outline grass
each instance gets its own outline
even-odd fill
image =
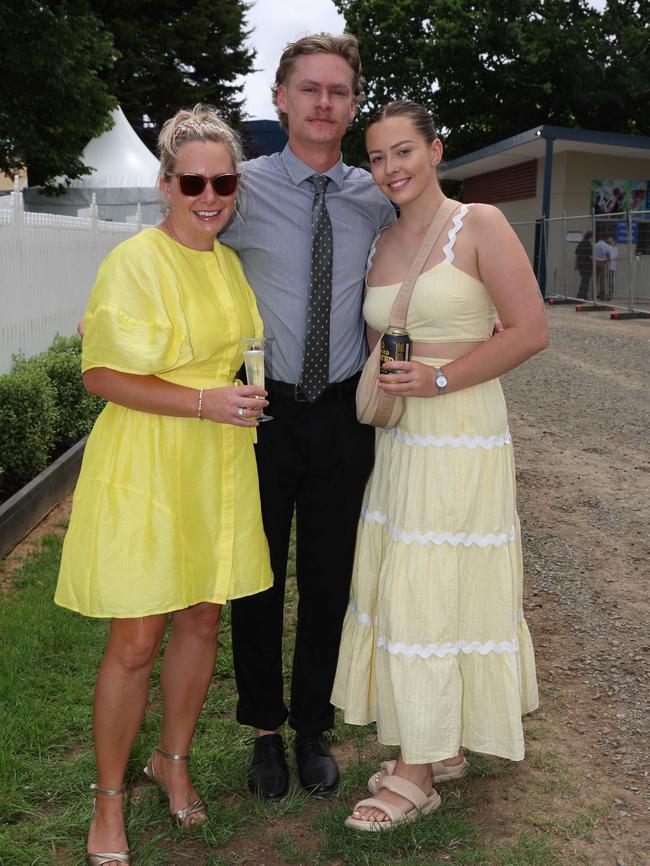
[[[225,609],[218,665],[193,746],[192,770],[197,788],[209,805],[209,821],[187,833],[170,826],[165,805],[153,788],[143,785],[142,769],[159,734],[161,704],[156,671],[146,719],[128,767],[127,829],[135,866],[386,866],[397,863],[401,866],[560,866],[556,851],[568,834],[585,838],[596,816],[575,810],[569,820],[554,822],[533,807],[499,836],[476,819],[481,809],[497,808],[496,796],[486,808],[487,786],[497,784],[517,800],[518,770],[505,761],[472,755],[470,778],[442,788],[443,807],[428,818],[382,834],[352,833],[342,826],[351,804],[364,795],[366,780],[386,751],[375,742],[373,729],[338,725],[332,736],[346,765],[339,798],[327,801],[311,799],[298,788],[278,804],[267,804],[248,795],[245,776],[250,748],[250,731],[234,722],[235,690],[230,642],[229,611]],[[91,703],[94,680],[106,638],[107,624],[57,608],[52,602],[62,539],[51,534],[13,577],[12,587],[0,597],[0,866],[78,866],[85,862],[85,837],[91,809],[90,782],[94,779]],[[545,800],[566,787],[556,755],[544,747],[544,728],[537,726],[529,769],[535,780],[533,798],[543,794]],[[291,581],[288,588],[289,623],[295,618],[296,588]],[[291,651],[291,634],[287,636],[287,662]]]

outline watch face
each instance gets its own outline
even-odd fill
[[[443,375],[445,374],[442,374],[438,375],[435,381],[438,388],[444,388],[447,386],[448,382],[447,378]]]

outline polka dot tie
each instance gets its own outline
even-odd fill
[[[314,187],[314,196],[312,210],[312,239],[311,266],[306,328],[305,345],[302,370],[299,384],[302,392],[309,402],[313,402],[324,392],[329,380],[329,355],[333,249],[331,221],[326,207],[325,192],[330,179],[320,175],[314,175],[309,178]]]

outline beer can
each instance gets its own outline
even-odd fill
[[[381,338],[380,361],[380,372],[385,373],[392,373],[397,372],[392,370],[386,370],[383,365],[388,361],[408,361],[410,357],[410,353],[411,341],[407,331],[403,329],[393,327],[389,327]]]

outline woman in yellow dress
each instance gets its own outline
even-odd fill
[[[187,765],[191,740],[214,669],[221,608],[226,601],[269,588],[272,576],[261,518],[254,448],[256,419],[266,405],[264,389],[234,381],[243,359],[239,340],[262,335],[262,323],[237,256],[215,240],[234,212],[241,150],[233,132],[212,109],[197,105],[193,111],[181,111],[165,123],[160,135],[160,186],[169,210],[160,226],[145,230],[115,248],[101,265],[84,318],[83,373],[86,389],[109,400],[90,435],[74,499],[55,599],[56,603],[91,617],[111,617],[110,635],[97,680],[94,699],[94,726],[97,769],[96,802],[87,845],[90,866],[114,866],[130,862],[122,810],[125,767],[145,712],[150,676],[171,613],[172,630],[162,661],[163,722],[160,741],[144,771],[168,798],[171,817],[182,826],[205,820],[205,806],[193,788]]]
[[[350,603],[345,619],[332,702],[343,709],[346,722],[360,724],[376,721],[379,742],[401,747],[397,761],[386,762],[368,782],[373,797],[359,802],[345,824],[359,830],[384,830],[437,808],[441,802],[433,784],[462,776],[467,768],[462,747],[521,761],[524,751],[521,715],[538,705],[533,650],[522,609],[522,568],[511,439],[499,377],[547,345],[547,327],[542,300],[526,253],[500,211],[486,204],[457,205],[416,282],[410,302],[406,327],[417,349],[411,361],[389,363],[390,374],[378,376],[382,390],[406,397],[406,410],[396,428],[377,431],[375,466],[366,489],[357,540]],[[443,150],[426,109],[402,100],[388,105],[371,120],[366,138],[374,182],[400,207],[400,219],[380,236],[369,273],[364,312],[372,345],[386,327],[395,296],[435,215],[445,199],[435,175]],[[493,334],[497,312],[504,329]]]

